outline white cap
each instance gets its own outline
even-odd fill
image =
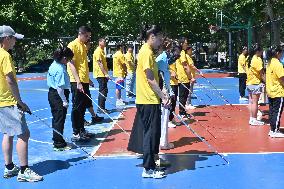
[[[15,32],[10,26],[3,25],[1,26],[0,27],[0,37],[14,36],[15,38],[20,39],[24,38],[24,35],[16,33]]]

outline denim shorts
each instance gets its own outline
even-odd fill
[[[0,107],[0,132],[1,132],[8,135],[8,136],[12,136],[19,135],[23,134],[28,131],[28,127],[26,121],[24,112],[23,112],[16,106],[9,106],[7,107]]]
[[[262,93],[264,88],[263,89],[263,84],[259,84],[257,85],[247,85],[247,90],[249,94],[261,94]]]

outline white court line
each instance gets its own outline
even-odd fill
[[[54,145],[53,144],[53,143],[41,141],[33,139],[30,138],[29,140],[33,142],[44,144]]]
[[[109,133],[108,132],[112,130],[110,129],[113,129],[115,125],[119,120],[118,117],[119,119],[122,115],[122,110],[119,115],[118,114],[117,119],[113,119],[115,120],[110,128],[109,129],[107,133],[106,131],[106,134],[101,138],[102,140],[99,145],[94,147],[92,152],[91,153],[92,155],[96,154],[96,153],[99,149],[104,141],[107,137]]]
[[[33,113],[41,111],[48,110],[50,108],[43,108],[41,109],[40,109],[32,111]]]

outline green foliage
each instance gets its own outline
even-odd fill
[[[18,47],[17,50],[18,57],[22,56],[21,61],[27,62],[32,61],[36,61],[49,58],[52,51],[59,43],[58,38],[63,36],[72,37],[76,36],[78,27],[82,25],[89,25],[92,29],[92,33],[93,41],[96,41],[99,37],[107,35],[124,36],[129,36],[130,34],[136,38],[140,32],[141,25],[145,23],[150,24],[158,24],[171,37],[176,38],[180,36],[188,36],[191,43],[199,41],[206,42],[215,41],[219,41],[224,44],[227,35],[224,31],[212,36],[209,32],[208,26],[212,24],[216,24],[216,13],[221,10],[232,19],[223,20],[225,25],[229,25],[236,21],[241,24],[246,25],[250,17],[253,21],[253,26],[269,20],[267,12],[267,1],[271,3],[275,19],[284,15],[284,0],[19,0],[15,1],[9,0],[1,0],[0,24],[11,25],[18,33],[23,33],[28,40],[22,43],[25,47]],[[42,39],[47,39],[51,42],[43,48],[40,44]],[[254,39],[259,41],[263,36],[267,38],[267,34]],[[245,32],[241,38],[245,39]],[[32,44],[31,41],[37,41]],[[283,26],[281,32],[283,33]]]

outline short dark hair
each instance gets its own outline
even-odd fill
[[[121,49],[123,45],[121,43],[117,43],[116,45],[116,49],[119,50]]]
[[[283,47],[279,45],[275,46],[273,46],[269,48],[266,52],[267,60],[269,60],[269,62],[272,58],[276,58],[276,57],[278,53],[282,53],[283,51]]]
[[[78,32],[84,34],[90,32],[91,32],[91,28],[87,26],[83,26],[79,27],[79,28]]]
[[[149,39],[150,35],[152,34],[156,36],[158,34],[162,32],[161,28],[156,25],[150,25],[152,26],[144,25],[142,28],[140,35],[140,39],[145,40],[145,41]]]
[[[65,57],[69,59],[72,59],[74,55],[74,54],[70,48],[61,46],[59,48],[54,51],[53,56],[54,60],[58,62],[60,62],[61,61],[63,57]]]

